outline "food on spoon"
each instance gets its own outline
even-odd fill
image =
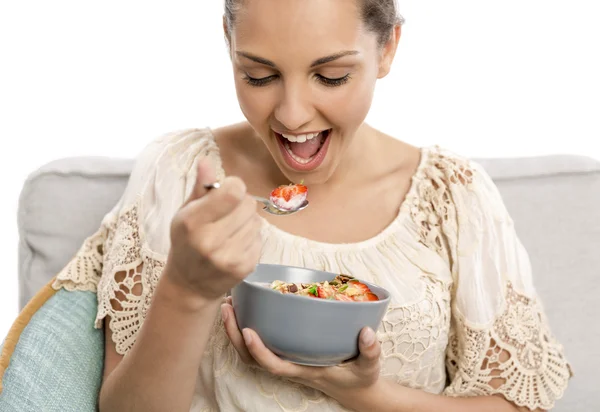
[[[370,289],[367,285],[353,278],[346,275],[338,275],[334,280],[312,283],[289,283],[278,280],[274,281],[268,286],[274,290],[284,294],[292,294],[314,298],[352,302],[377,301],[380,299]]]
[[[299,184],[282,185],[278,187],[271,192],[270,197],[271,202],[279,208],[288,211],[299,209],[298,208],[303,205],[307,198],[308,188],[301,183]]]

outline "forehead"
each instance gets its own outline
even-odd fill
[[[359,16],[358,0],[244,0],[232,34],[235,48],[277,60],[293,57],[298,58],[304,56],[308,58],[321,57],[341,50],[356,49],[364,42],[366,34]]]

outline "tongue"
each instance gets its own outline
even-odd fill
[[[320,145],[320,136],[316,136],[318,137],[313,138],[302,143],[298,142],[289,142],[289,145],[292,152],[297,156],[304,159],[307,159],[313,156],[318,152]]]

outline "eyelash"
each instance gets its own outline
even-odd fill
[[[337,87],[342,85],[348,82],[351,78],[350,73],[340,78],[331,79],[317,74],[318,81],[322,83],[325,87]],[[262,87],[267,85],[276,79],[278,75],[274,75],[262,78],[253,78],[246,74],[243,79],[250,85],[256,87]]]

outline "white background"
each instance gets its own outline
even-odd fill
[[[134,157],[148,141],[165,132],[188,127],[219,126],[243,119],[237,105],[221,29],[221,0],[183,0],[163,2],[105,0],[101,2],[24,0],[20,1],[0,1],[0,169],[2,198],[0,204],[0,341],[17,314],[17,241],[16,214],[19,192],[26,176],[44,163],[60,157],[83,155]],[[600,61],[600,3],[593,0],[505,0],[487,3],[477,0],[400,0],[401,11],[407,19],[394,70],[379,86],[369,122],[387,132],[418,145],[439,144],[468,156],[524,156],[555,153],[583,154],[600,159]]]

